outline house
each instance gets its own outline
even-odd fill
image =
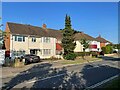
[[[100,48],[100,42],[97,41],[94,37],[90,36],[89,35],[84,33],[85,32],[80,32],[75,34],[76,47],[74,51],[76,52],[80,52],[83,51],[83,47],[80,42],[81,39],[87,39],[85,40],[89,41],[89,48],[85,50],[88,52],[91,51],[98,51],[98,48]]]
[[[12,57],[14,56],[18,56],[22,54],[35,54],[39,56],[41,57],[39,58],[49,58],[55,56],[53,57],[58,57],[62,52],[63,54],[63,49],[61,44],[62,36],[62,31],[60,30],[58,30],[47,28],[47,25],[45,24],[42,25],[42,27],[34,26],[26,24],[21,24],[9,22],[7,22],[5,32],[6,32],[5,43],[6,51],[10,52],[10,55],[8,55]],[[103,43],[107,44],[109,42],[104,42],[99,38],[95,38],[86,34],[82,32],[78,32],[80,33],[76,33],[74,37],[75,38],[76,46],[74,50],[74,52],[81,52],[83,51],[83,47],[80,42],[81,41],[79,40],[84,38],[89,41],[90,47],[85,51],[97,51],[101,50],[101,44],[103,47]]]
[[[44,23],[42,27],[35,26],[23,24],[20,24],[8,22],[7,21],[6,28],[5,32],[7,33],[7,37],[5,38],[5,42],[6,50],[11,52],[10,56],[19,55],[22,53],[29,54],[35,54],[41,57],[42,58],[49,58],[56,55],[56,52],[63,50],[59,47],[57,47],[61,45],[59,43],[62,37],[61,31],[56,30],[47,28],[47,27]]]
[[[113,44],[111,42],[107,40],[102,37],[101,36],[100,34],[97,38],[96,36],[96,39],[99,43],[100,41],[100,48],[104,47],[109,44]]]

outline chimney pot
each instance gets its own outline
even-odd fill
[[[46,24],[42,24],[44,25],[41,27],[46,28],[47,27]]]

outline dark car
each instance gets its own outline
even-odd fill
[[[27,54],[26,56],[25,54],[23,58],[25,59],[25,64],[33,63],[38,62],[40,61],[40,57],[36,55],[31,54]]]
[[[104,52],[102,50],[99,54],[103,56],[104,56]]]

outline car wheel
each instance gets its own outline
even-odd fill
[[[25,65],[27,65],[29,63],[28,60],[25,60]]]

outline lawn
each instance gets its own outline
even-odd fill
[[[89,57],[85,57],[85,59],[79,58],[74,59],[76,60],[62,60],[61,64],[63,65],[70,64],[80,64],[90,62],[101,60],[103,59]]]
[[[102,87],[106,89],[114,88],[120,88],[120,75],[119,77],[103,85]],[[117,90],[118,89],[116,89],[116,90]]]

